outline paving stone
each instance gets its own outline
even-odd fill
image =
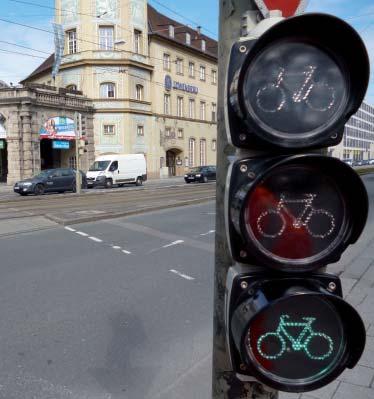
[[[362,366],[357,365],[354,369],[347,369],[338,379],[344,382],[362,386],[365,387],[370,387],[374,377],[374,369]]]
[[[344,298],[345,297],[349,294],[353,287],[357,282],[357,279],[350,278],[346,278],[341,278],[341,279],[343,291]]]
[[[281,392],[279,394],[279,399],[299,399],[301,398],[301,394],[297,393],[298,394],[293,393],[289,393]]]
[[[317,399],[331,399],[341,382],[337,380],[334,381],[328,385],[320,389],[310,392],[306,393],[310,398]]]
[[[360,365],[373,368],[374,370],[374,337],[371,336],[367,336],[366,345],[365,350],[362,357],[359,362]]]
[[[371,336],[374,337],[374,323],[372,324],[370,324],[367,331],[367,336]]]
[[[342,382],[339,386],[335,394],[332,399],[373,399],[374,397],[374,389],[370,388],[361,387],[359,386],[346,383]]]
[[[352,263],[347,266],[341,276],[345,278],[358,279],[362,277],[364,273],[365,273],[372,262],[372,258],[360,256],[359,258],[354,260]]]

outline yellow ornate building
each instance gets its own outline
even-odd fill
[[[195,30],[163,15],[147,4],[147,0],[56,0],[56,23],[62,24],[65,34],[65,48],[59,72],[54,81],[50,76],[55,56],[50,57],[21,83],[43,84],[66,88],[72,92],[80,91],[94,102],[94,142],[96,155],[107,153],[145,153],[149,176],[154,178],[175,175],[182,175],[187,167],[211,164],[215,164],[216,155],[217,53],[217,42]]]

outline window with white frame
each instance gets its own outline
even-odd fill
[[[189,160],[188,158],[189,163],[189,167],[193,167],[195,164],[195,142],[196,142],[194,138],[190,138],[189,141]]]
[[[115,98],[115,84],[113,83],[109,83],[109,82],[107,83],[102,83],[100,86],[100,97],[103,98]]]
[[[177,58],[176,61],[176,73],[182,75],[183,73],[183,59],[179,58]]]
[[[144,136],[144,126],[142,125],[138,125],[137,128],[137,136],[142,136],[140,137]]]
[[[77,33],[75,29],[73,30],[69,30],[67,33],[68,49],[68,53],[71,54],[77,53]]]
[[[217,107],[215,103],[212,103],[212,121],[215,122],[217,121],[217,116],[216,109]]]
[[[191,119],[195,119],[195,100],[193,99],[189,99],[189,118]]]
[[[110,26],[100,26],[99,29],[99,38],[100,50],[105,50],[110,51],[114,49],[114,27]]]
[[[135,92],[135,96],[136,100],[143,101],[144,97],[144,87],[142,85],[138,84],[136,86]]]
[[[142,52],[142,33],[140,30],[136,30],[135,28],[134,33],[134,52],[138,54],[141,54]]]
[[[206,42],[207,41],[203,40],[201,42],[201,47],[202,51],[204,51],[205,53],[206,49]]]
[[[205,81],[206,79],[206,70],[205,66],[201,65],[200,68],[200,79],[201,81]]]
[[[182,97],[177,97],[177,116],[179,117],[183,117],[184,115],[184,98]]]
[[[200,118],[201,120],[205,120],[206,118],[206,103],[203,101],[201,101],[200,104]]]
[[[200,139],[200,166],[206,166],[207,161],[206,158],[206,140],[204,139]]]
[[[171,129],[170,127],[166,127],[165,130],[165,136],[166,138],[170,138],[171,136]]]
[[[163,58],[163,66],[165,70],[170,71],[171,67],[171,65],[170,54],[166,53],[164,53]]]
[[[111,124],[104,124],[103,127],[103,134],[106,135],[115,135],[115,125]]]
[[[73,156],[69,157],[69,168],[74,169],[76,169],[76,156]]]
[[[191,45],[191,34],[187,32],[186,33],[186,43],[187,45]]]
[[[180,139],[182,139],[184,137],[184,133],[183,129],[179,128],[177,134],[179,136],[176,136]]]
[[[169,115],[170,115],[171,111],[170,102],[171,104],[171,99],[170,94],[164,94],[164,114]]]
[[[175,34],[175,30],[173,25],[169,25],[169,37],[174,38]]]
[[[217,72],[216,70],[212,70],[212,84],[216,85],[217,83]]]
[[[217,142],[214,138],[212,141],[212,151],[216,151],[217,146]]]
[[[189,77],[194,78],[195,76],[195,66],[194,62],[189,62]]]

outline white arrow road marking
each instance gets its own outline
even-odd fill
[[[215,230],[210,230],[210,231],[206,233],[200,234],[200,236],[204,236],[209,235],[215,233]]]
[[[88,234],[83,232],[77,231],[76,233],[82,236],[86,237],[90,236]]]
[[[100,239],[95,237],[89,237],[89,239],[92,239],[90,240],[100,243],[104,241]]]
[[[68,227],[65,227],[65,229],[71,232],[76,232],[76,230],[72,228]]]
[[[169,270],[169,271],[185,279],[190,281],[195,280],[195,278],[182,273],[176,270],[172,269]]]
[[[184,241],[182,240],[179,240],[175,241],[162,247],[163,248],[167,248],[172,246],[177,245],[184,243]]]

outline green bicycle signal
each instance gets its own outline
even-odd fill
[[[303,317],[304,322],[292,322],[289,315],[281,315],[279,324],[275,332],[269,332],[263,335],[258,339],[257,346],[258,351],[264,359],[275,360],[281,358],[286,351],[291,351],[287,347],[286,340],[290,341],[292,350],[296,352],[304,351],[307,357],[308,357],[312,360],[325,360],[332,354],[334,346],[331,337],[323,333],[313,331],[312,326],[313,323],[316,319],[312,317]],[[311,348],[312,340],[318,339],[319,348],[324,340],[328,345],[327,353],[322,354],[314,354]],[[271,354],[267,353],[262,348],[273,342],[278,340],[280,348],[279,352]],[[303,327],[297,338],[291,335],[287,330],[289,328],[294,328]]]

